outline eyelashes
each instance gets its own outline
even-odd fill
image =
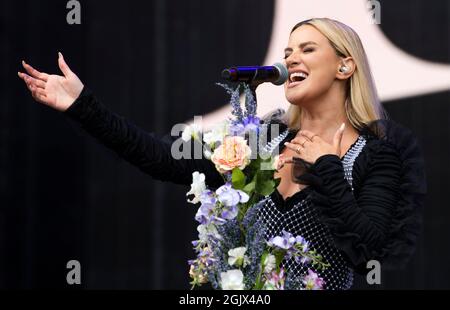
[[[303,50],[303,53],[310,53],[315,51],[315,49],[313,48],[307,48]],[[285,54],[285,57],[284,55],[283,59],[287,59],[291,54]]]

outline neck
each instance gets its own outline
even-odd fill
[[[345,97],[343,92],[333,91],[331,90],[325,94],[310,101],[301,103],[302,112],[300,120],[301,128],[303,130],[307,130],[319,135],[321,137],[326,141],[331,142],[333,139],[335,133],[342,123],[346,124],[346,131],[350,130],[351,126],[346,115],[345,108]]]

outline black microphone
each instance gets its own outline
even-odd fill
[[[222,78],[234,82],[245,82],[251,84],[260,84],[266,82],[270,82],[276,85],[281,85],[287,80],[288,76],[288,71],[284,64],[276,63],[272,66],[242,66],[229,68],[222,71]]]

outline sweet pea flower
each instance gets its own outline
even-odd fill
[[[202,224],[197,227],[197,228],[199,239],[201,242],[205,242],[209,240],[211,238],[217,239],[221,239],[221,237],[217,230],[216,226],[212,224]]]
[[[237,206],[230,206],[223,208],[223,209],[221,213],[220,218],[227,220],[231,220],[235,218],[238,214],[239,210],[238,210]]]
[[[276,236],[269,239],[268,244],[271,247],[275,246],[280,248],[284,250],[292,250],[296,242],[296,238],[290,233],[283,230],[283,236]]]
[[[263,290],[284,290],[285,276],[284,268],[280,268],[280,272],[275,271],[275,270],[270,273],[266,275],[266,280],[263,287]]]
[[[232,188],[231,183],[227,183],[220,187],[216,190],[217,198],[225,207],[227,207],[235,206],[239,203],[244,203],[248,201],[249,200],[249,196],[244,192],[240,190],[236,190]]]
[[[264,263],[263,261],[264,269],[264,273],[269,273],[273,271],[275,269],[276,265],[276,259],[274,255],[272,254],[268,254],[265,258]]]
[[[237,267],[243,267],[247,266],[250,262],[248,257],[245,254],[245,253],[247,249],[246,247],[236,247],[238,248],[230,249],[228,252],[229,257],[228,258],[228,264],[231,266],[235,265]]]
[[[318,276],[315,272],[310,269],[308,269],[308,274],[304,276],[303,284],[305,285],[305,289],[308,290],[322,290],[324,285],[324,280]]]
[[[192,139],[196,140],[200,140],[201,131],[201,127],[197,124],[193,123],[194,124],[188,125],[186,126],[183,131],[181,137],[183,141],[187,142],[191,140]]]
[[[204,133],[203,137],[203,141],[207,144],[211,146],[217,143],[221,143],[223,141],[224,137],[228,135],[229,125],[228,121],[224,121],[213,127],[211,131]]]
[[[205,175],[196,171],[192,173],[192,177],[193,181],[192,182],[190,191],[186,194],[186,196],[190,195],[194,195],[194,198],[191,200],[188,199],[188,202],[194,204],[198,203],[202,194],[206,189],[205,180]]]
[[[214,212],[214,208],[215,206],[211,204],[202,204],[199,208],[195,216],[195,219],[201,224],[207,224],[211,223],[213,218]]]
[[[244,282],[243,284],[244,277],[242,271],[237,269],[232,269],[234,270],[229,270],[226,272],[221,272],[220,277],[221,277],[220,281],[220,285],[223,290],[244,290]]]

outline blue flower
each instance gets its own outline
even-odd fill
[[[238,212],[238,210],[237,206],[229,206],[231,207],[226,207],[222,210],[221,214],[221,218],[229,220],[233,219],[237,216]]]
[[[292,234],[283,230],[283,236],[276,236],[269,239],[268,244],[268,245],[272,247],[275,246],[282,249],[289,251],[289,250],[293,250],[293,248],[296,242],[296,238],[294,238]]]
[[[214,209],[215,205],[213,204],[207,203],[203,203],[199,208],[195,216],[195,218],[199,223],[203,224],[207,224],[211,222],[211,219],[214,214]]]
[[[236,190],[232,188],[231,183],[227,183],[220,187],[216,190],[217,198],[223,205],[225,207],[231,207],[235,206],[239,203],[244,203],[248,201],[249,197],[246,193],[240,190]]]

